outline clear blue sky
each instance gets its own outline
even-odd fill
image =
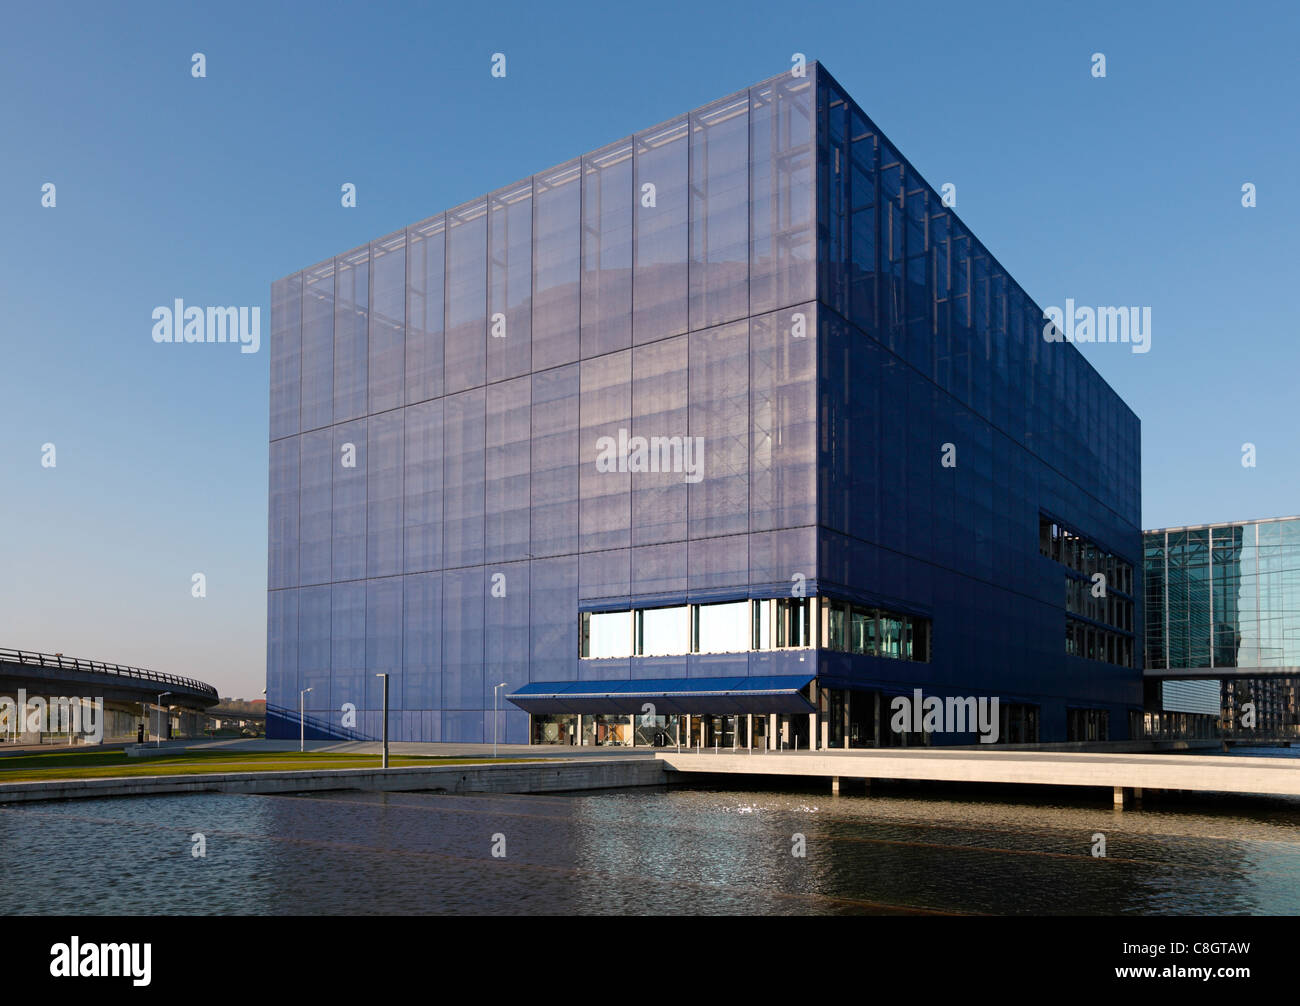
[[[1300,22],[1294,3],[784,3],[522,4],[497,3],[417,6],[279,3],[10,5],[0,21],[0,290],[4,421],[0,428],[0,516],[4,530],[0,644],[107,658],[198,676],[237,696],[257,697],[264,686],[269,285],[273,279],[785,69],[796,50],[823,62],[933,185],[956,183],[959,213],[1039,304],[1140,305],[1153,308],[1152,352],[1141,356],[1115,345],[1089,347],[1089,358],[1143,420],[1144,527],[1300,513],[1296,298],[1300,79],[1294,48]],[[229,346],[158,346],[150,339],[152,309],[179,297],[191,304],[262,304],[264,351],[248,356]],[[358,208],[340,207],[339,186],[358,185]],[[508,56],[504,81],[487,72],[494,51]],[[192,572],[206,573],[207,598],[190,597]],[[190,55],[207,55],[207,79],[191,78]],[[1241,467],[1241,444],[1257,444],[1257,468]],[[57,184],[57,208],[40,207],[43,183]],[[1091,77],[1091,53],[1106,54],[1107,78]],[[1258,207],[1241,207],[1242,183],[1257,185]],[[43,443],[56,444],[57,468],[40,467]]]

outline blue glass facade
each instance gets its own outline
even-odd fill
[[[1112,650],[1066,652],[1069,568],[1041,547],[1045,520],[1117,563],[1139,566],[1139,421],[1070,344],[1044,342],[1042,313],[825,72],[814,65],[803,78],[784,74],[279,281],[272,288],[268,733],[294,735],[303,688],[309,735],[377,737],[381,689],[376,673],[392,674],[390,736],[411,741],[491,741],[495,686],[500,685],[500,739],[528,741],[530,715],[503,697],[532,682],[810,676],[824,743],[880,742],[879,699],[921,688],[928,694],[992,695],[1031,714],[1038,740],[1066,739],[1069,709],[1108,711],[1111,738],[1127,737],[1129,714],[1141,709],[1140,610],[1126,630],[1103,617]],[[677,649],[642,639],[676,615],[627,617],[639,635],[615,655],[581,657],[608,612],[682,609]],[[733,636],[750,611],[754,633],[736,647]]]
[[[1187,671],[1198,676],[1189,680],[1156,678],[1148,683],[1147,708],[1153,733],[1187,732],[1198,724],[1176,714],[1203,716],[1222,733],[1245,734],[1239,711],[1246,702],[1254,704],[1255,729],[1271,736],[1295,736],[1300,730],[1300,517],[1161,529],[1144,532],[1146,616],[1145,667],[1155,672]],[[1204,676],[1222,668],[1222,679]]]

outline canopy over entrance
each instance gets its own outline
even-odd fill
[[[506,697],[513,703],[532,714],[643,714],[646,702],[654,705],[656,715],[809,713],[816,711],[803,692],[815,675],[778,676],[539,682],[529,683]]]

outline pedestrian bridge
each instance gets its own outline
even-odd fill
[[[85,744],[150,735],[169,736],[173,723],[186,733],[196,732],[201,712],[220,701],[215,687],[196,679],[108,662],[0,647],[0,742],[43,743],[50,737],[66,736],[71,744],[75,733]],[[72,709],[102,701],[103,713],[99,718],[100,731],[73,720]],[[24,702],[34,702],[35,719],[43,725],[33,725]],[[151,719],[146,718],[148,707],[155,707]]]
[[[118,702],[156,701],[161,693],[167,693],[168,705],[199,711],[220,702],[218,693],[212,685],[196,679],[112,663],[16,649],[0,648],[0,694],[14,694],[21,688],[31,695],[83,695]]]

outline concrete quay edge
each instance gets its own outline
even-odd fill
[[[55,780],[0,783],[0,804],[38,801],[211,792],[258,794],[317,792],[334,790],[517,793],[533,793],[661,785],[665,782],[665,767],[648,754],[642,758],[583,759],[429,766],[208,773]]]

